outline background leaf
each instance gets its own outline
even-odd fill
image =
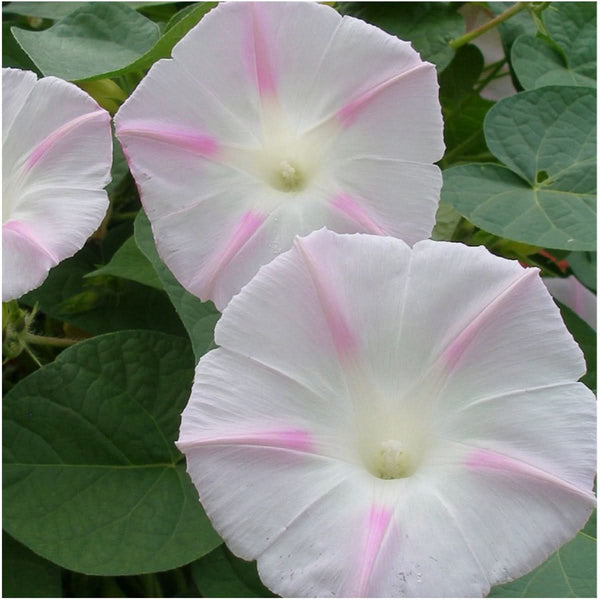
[[[133,9],[121,3],[105,2],[91,2],[70,13],[50,28],[43,31],[35,32],[13,27],[12,32],[18,42],[44,75],[53,75],[66,80],[82,80],[105,77],[131,64],[153,47],[159,39],[159,29],[157,25]]]
[[[596,252],[573,252],[568,255],[567,260],[574,274],[581,283],[595,292],[597,287],[596,281],[597,265],[597,256]]]
[[[172,443],[177,437],[181,412],[188,398],[193,376],[194,359],[187,341],[155,332],[125,331],[97,337],[77,344],[61,353],[55,362],[35,372],[15,386],[4,399],[4,475],[3,514],[5,530],[39,554],[66,568],[96,575],[121,575],[165,570],[191,562],[221,543],[200,506],[196,491],[185,472],[183,457]]]
[[[531,36],[522,36],[517,39],[512,48],[511,55],[511,62],[521,85],[526,89],[533,89],[549,85],[562,85],[595,87],[595,80],[567,67],[562,56],[558,52],[542,39]]]
[[[4,13],[55,20],[61,19],[75,10],[88,6],[89,2],[71,2],[57,1],[39,2],[17,1],[12,1],[3,6],[2,11]]]
[[[156,250],[149,220],[141,209],[134,223],[136,241],[140,249],[155,268],[156,272],[184,325],[190,337],[195,356],[197,360],[214,346],[214,328],[220,314],[211,302],[202,303],[200,299],[186,291],[178,282],[161,259]]]
[[[420,53],[422,59],[434,63],[439,73],[446,68],[454,56],[454,50],[448,45],[449,41],[463,34],[465,30],[464,20],[457,10],[455,3],[417,2],[343,2],[335,5],[339,12],[360,18],[403,40],[410,41],[415,49]]]
[[[9,22],[2,22],[2,65],[5,69],[9,67],[32,71],[39,75],[40,73],[36,66],[22,49],[16,41],[11,31],[11,26],[15,23]]]
[[[542,18],[548,32],[552,39],[562,51],[566,60],[567,67],[573,71],[595,80],[596,76],[596,16],[597,8],[595,2],[553,2],[543,13]]]
[[[115,251],[110,246],[115,237],[118,247],[131,233],[130,227],[121,225],[110,232],[106,239],[100,244],[92,240],[73,257],[65,260],[51,270],[48,277],[40,287],[22,297],[20,302],[31,307],[37,303],[42,311],[49,316],[73,325],[93,335],[131,328],[152,330],[187,337],[185,330],[171,303],[165,293],[133,281],[106,278],[86,279],[87,274],[109,261]]]
[[[593,391],[596,392],[597,378],[597,344],[596,333],[592,327],[591,327],[571,309],[555,299],[556,304],[558,305],[565,324],[584,354],[587,367],[587,372],[580,380]]]
[[[550,85],[566,85],[596,87],[596,3],[576,2],[558,2],[552,4],[542,13],[542,19],[551,40],[529,35],[520,36],[515,42],[511,51],[511,61],[516,74],[524,89],[532,89]]]
[[[545,562],[530,573],[512,582],[494,587],[489,595],[491,597],[518,598],[522,597],[543,598],[596,597],[596,555],[595,512],[588,525],[571,541],[564,545]]]
[[[466,45],[459,49],[449,66],[440,76],[440,98],[445,125],[444,132],[446,152],[441,164],[445,167],[452,163],[459,161],[472,160],[478,155],[483,155],[488,161],[490,156],[485,141],[483,130],[483,123],[485,116],[494,103],[484,99],[474,90],[484,65],[484,59],[479,49],[472,45]]]
[[[61,571],[59,567],[42,558],[15,540],[3,531],[2,536],[2,596],[5,598],[62,597]]]
[[[133,236],[130,236],[122,245],[107,264],[85,275],[84,278],[90,278],[109,275],[131,280],[158,289],[164,289],[152,265],[138,247]]]
[[[535,35],[537,28],[528,10],[524,10],[514,15],[509,19],[498,25],[498,31],[507,54],[509,57],[512,45],[517,38],[523,34]],[[512,2],[487,2],[488,6],[495,16],[497,16],[515,4]]]
[[[488,146],[495,156],[509,167],[486,164],[462,165],[445,170],[442,198],[477,226],[502,237],[541,247],[577,250],[594,250],[596,246],[596,218],[595,201],[596,179],[596,103],[595,94],[591,89],[572,87],[547,87],[511,96],[497,103],[487,115],[484,126]]]
[[[14,28],[13,33],[21,45],[45,75],[55,75],[67,80],[91,80],[118,76],[147,69],[160,58],[169,57],[173,46],[210,10],[216,6],[217,2],[201,2],[185,8],[174,16],[166,27],[164,35],[160,35],[157,25],[124,3],[102,3],[94,2],[73,12],[49,29],[41,32],[30,32]],[[156,4],[150,3],[151,9]]]
[[[192,576],[198,590],[203,597],[232,598],[267,597],[276,597],[262,583],[258,575],[255,562],[247,562],[234,556],[223,544],[201,559],[192,564]]]

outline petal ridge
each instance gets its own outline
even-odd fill
[[[473,450],[478,454],[474,456],[470,456],[466,463],[467,467],[506,470],[514,466],[514,470],[520,475],[527,476],[552,484],[556,485],[562,489],[570,492],[595,505],[596,503],[596,498],[592,491],[584,490],[569,482],[559,477],[540,468],[530,464],[520,459],[515,458],[496,450],[490,450],[458,440],[452,439],[447,439],[453,443]],[[508,461],[504,464],[496,459],[499,457],[502,461]]]

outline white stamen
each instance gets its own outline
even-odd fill
[[[410,455],[406,452],[402,443],[397,440],[388,440],[381,443],[376,459],[377,465],[377,476],[383,479],[396,479],[408,476],[412,471],[412,463]]]

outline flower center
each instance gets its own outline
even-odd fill
[[[410,454],[406,450],[405,446],[399,440],[387,440],[381,443],[374,458],[374,474],[381,479],[397,479],[410,476],[414,472],[415,466],[414,462]]]
[[[285,191],[297,191],[302,189],[305,183],[305,179],[297,165],[293,162],[288,160],[281,160],[275,172],[272,182],[273,187]]]

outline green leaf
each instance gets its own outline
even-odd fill
[[[487,155],[487,148],[483,132],[483,124],[485,116],[494,103],[481,97],[474,89],[484,67],[484,59],[479,49],[472,45],[466,45],[458,50],[450,65],[440,76],[440,97],[445,125],[444,132],[446,151],[442,164],[446,165],[478,155]]]
[[[113,154],[111,172],[111,182],[106,187],[106,191],[111,197],[127,176],[129,172],[129,168],[121,146],[117,139],[113,136]]]
[[[52,1],[32,2],[16,0],[12,2],[6,3],[2,10],[3,13],[15,14],[24,16],[44,18],[54,20],[58,20],[66,16],[77,9],[88,6],[91,2],[68,2],[62,1],[58,2]],[[156,1],[137,2],[133,1],[125,2],[120,2],[120,4],[138,10],[142,10],[149,7],[155,7],[167,4],[174,4],[174,2],[164,2]]]
[[[202,597],[232,598],[265,597],[275,597],[260,581],[256,568],[256,563],[244,561],[236,557],[223,545],[191,565],[192,577]]]
[[[528,10],[524,10],[514,15],[507,20],[501,23],[498,28],[503,45],[508,55],[513,43],[520,35],[525,34],[535,35],[537,28]],[[512,2],[488,2],[487,4],[495,16],[497,16],[515,4]]]
[[[195,488],[186,473],[183,458],[174,445],[182,411],[188,399],[193,376],[194,358],[186,340],[160,333],[134,330],[100,336],[80,343],[62,352],[55,362],[31,374],[14,387],[4,399],[3,438],[4,476],[3,510],[4,528],[14,537],[45,558],[69,569],[95,575],[120,575],[153,572],[177,567],[199,558],[221,543],[200,506]]]
[[[194,5],[190,9],[185,15],[178,18],[178,12],[167,25],[165,32],[156,44],[145,54],[137,60],[126,67],[116,72],[110,74],[111,77],[125,74],[134,71],[140,71],[149,67],[155,62],[161,58],[170,57],[172,48],[185,34],[201,20],[204,15],[218,4],[215,2],[201,2]]]
[[[2,594],[3,598],[62,597],[61,571],[59,567],[42,558],[15,540],[3,531],[2,538]]]
[[[448,45],[449,41],[463,34],[465,30],[464,20],[458,12],[454,3],[421,2],[350,2],[336,4],[336,8],[343,14],[348,14],[362,19],[403,40],[410,41],[422,58],[435,64],[439,73],[450,64],[455,51]]]
[[[555,300],[560,309],[561,315],[568,329],[583,352],[587,367],[587,372],[581,379],[582,382],[595,392],[597,383],[597,364],[596,333],[592,327],[591,327],[573,311],[563,304]]]
[[[434,228],[431,235],[431,239],[438,241],[451,241],[454,233],[461,219],[461,215],[457,212],[448,204],[444,202],[440,202],[436,214],[436,220]]]
[[[553,2],[543,13],[543,21],[553,41],[563,51],[568,69],[576,72],[582,76],[596,80],[596,2]]]
[[[511,55],[511,62],[521,85],[526,89],[533,89],[550,85],[559,85],[595,87],[595,80],[580,74],[566,67],[564,60],[560,54],[542,39],[531,36],[522,36],[517,39],[512,48]]]
[[[16,14],[28,17],[35,17],[56,20],[63,18],[75,10],[86,7],[90,2],[67,2],[63,1],[57,2],[53,1],[43,2],[13,1],[2,7],[2,12]]]
[[[39,75],[39,71],[29,57],[23,51],[15,39],[11,31],[12,22],[6,22],[2,24],[2,65],[5,69],[9,67],[32,71]]]
[[[157,25],[131,8],[119,3],[105,2],[91,2],[69,14],[50,28],[43,31],[35,32],[12,27],[13,34],[23,49],[30,57],[44,75],[53,75],[66,80],[86,80],[109,76],[134,62],[152,48],[159,39],[159,30]]]
[[[545,562],[530,573],[512,582],[494,587],[488,597],[519,598],[525,597],[541,598],[596,597],[596,541],[595,532],[592,536],[586,526],[572,541],[564,545]],[[595,518],[595,512],[590,521]]]
[[[85,275],[84,278],[91,278],[101,276],[113,276],[131,280],[158,289],[164,289],[152,265],[138,247],[133,236],[130,236],[113,256],[109,263]]]
[[[49,29],[41,32],[29,32],[18,29],[12,29],[19,42],[45,75],[55,75],[67,80],[90,80],[118,76],[147,69],[160,58],[169,57],[173,46],[210,10],[216,6],[216,2],[203,2],[195,4],[183,15],[168,26],[165,34],[159,37],[159,30],[156,24],[123,3],[118,4],[94,2],[76,11]],[[70,60],[65,61],[65,52],[69,53]]]
[[[514,43],[511,53],[511,61],[516,74],[524,89],[532,89],[550,85],[565,85],[591,87],[596,88],[596,3],[574,2],[552,3],[543,13],[542,20],[551,40],[544,39],[530,35],[520,36]]]
[[[596,246],[596,224],[595,195],[596,188],[595,147],[596,98],[593,90],[575,87],[547,87],[518,94],[500,101],[489,112],[483,125],[489,150],[508,167],[488,164],[461,165],[445,170],[442,198],[477,226],[502,237],[537,246],[570,250],[594,250]]]
[[[197,360],[214,346],[214,328],[220,315],[212,303],[208,302],[203,303],[200,299],[186,291],[178,282],[161,259],[156,250],[149,220],[143,211],[140,211],[134,225],[136,241],[140,249],[154,267],[158,276],[174,306],[190,337],[195,356]]]
[[[597,267],[597,256],[596,252],[573,252],[568,255],[567,258],[569,265],[574,274],[581,283],[595,292],[597,287],[596,279]]]
[[[110,259],[112,252],[109,248],[114,238],[119,237],[115,250],[131,235],[131,228],[124,225],[112,230],[101,246],[89,241],[74,257],[64,260],[51,270],[48,277],[40,287],[22,297],[19,302],[32,307],[37,302],[44,313],[58,320],[72,324],[92,334],[98,334],[132,328],[153,330],[182,336],[186,333],[166,294],[133,281],[121,280],[106,281],[101,279],[85,279],[85,275]]]

